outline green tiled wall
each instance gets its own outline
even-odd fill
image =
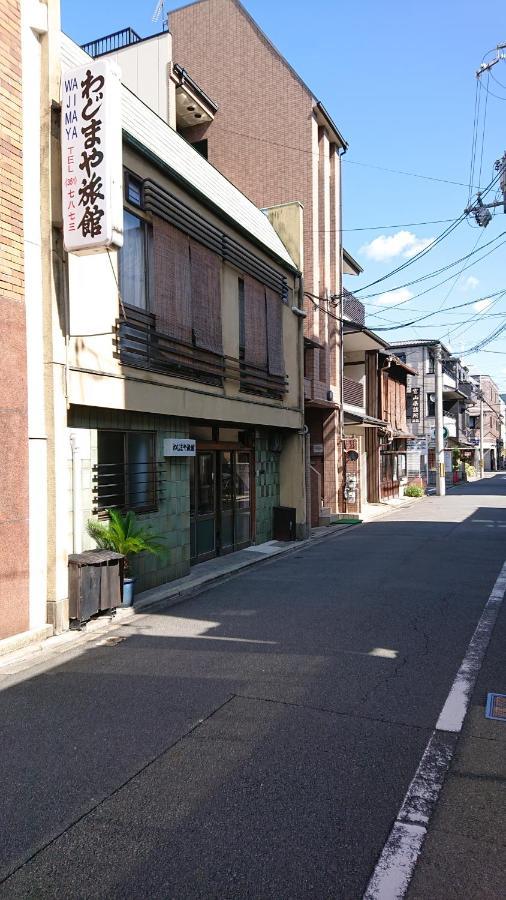
[[[161,558],[145,553],[132,559],[132,572],[137,579],[136,591],[141,592],[187,574],[190,568],[189,521],[189,460],[163,457],[163,439],[173,437],[185,437],[189,435],[187,421],[183,419],[120,411],[72,407],[69,414],[69,429],[77,434],[84,450],[81,454],[83,486],[82,508],[83,512],[83,549],[89,549],[95,545],[85,532],[86,522],[93,508],[93,467],[97,462],[97,430],[106,429],[139,430],[156,432],[157,461],[162,462],[162,478],[160,486],[158,509],[154,512],[138,515],[143,523],[152,527],[154,531],[162,536],[166,549]],[[69,496],[69,526],[72,527],[72,493],[70,489]]]
[[[273,507],[280,505],[280,454],[269,450],[269,442],[268,433],[263,431],[257,431],[255,440],[256,502],[256,543],[259,544],[272,539],[272,531]]]

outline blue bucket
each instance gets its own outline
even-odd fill
[[[124,579],[123,584],[123,588],[122,607],[129,607],[133,606],[134,598],[134,592],[136,579],[128,577]]]

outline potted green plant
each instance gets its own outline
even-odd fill
[[[91,518],[87,524],[87,532],[93,538],[100,549],[106,549],[115,551],[124,555],[123,606],[133,606],[135,578],[130,575],[130,560],[132,556],[141,552],[147,552],[157,556],[161,555],[164,549],[161,537],[139,523],[134,512],[130,511],[124,515],[116,509],[108,509],[107,513],[109,521],[104,523]]]

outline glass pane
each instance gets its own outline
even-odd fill
[[[235,526],[235,544],[239,545],[247,543],[250,541],[250,511],[243,512],[241,511],[236,515]]]
[[[189,458],[189,468],[190,490],[190,515],[193,516],[195,515],[195,459]]]
[[[128,506],[133,509],[147,506],[154,505],[155,485],[155,476],[153,462],[153,435],[142,433],[130,433],[127,436],[128,448],[127,482],[128,486]]]
[[[128,201],[134,205],[141,206],[142,194],[142,189],[141,182],[129,175],[128,180],[128,187],[127,191]]]
[[[220,454],[221,460],[221,503],[222,509],[233,509],[233,486],[232,459],[232,454],[229,452],[223,452]]]
[[[197,556],[200,557],[214,552],[215,548],[215,525],[214,518],[210,518],[206,519],[197,519],[196,530],[197,528]]]
[[[219,440],[222,442],[239,443],[239,429],[223,428],[219,428]]]
[[[110,507],[125,507],[124,432],[116,432],[99,431],[97,437],[98,450],[97,454],[98,462],[97,496],[99,509],[106,509]]]
[[[124,242],[119,254],[119,274],[121,295],[124,303],[133,306],[143,309],[147,309],[146,296],[145,240],[145,223],[136,216],[125,210],[123,219],[124,233]]]
[[[248,453],[240,452],[236,452],[235,475],[235,500],[237,509],[249,509],[250,503],[250,458]]]
[[[206,426],[194,425],[190,424],[190,430],[189,434],[190,438],[203,441],[207,441],[211,442],[213,439],[213,431],[212,426]]]
[[[214,453],[199,453],[197,458],[198,462],[198,477],[199,481],[198,492],[198,514],[202,515],[214,513],[215,506],[214,493]]]

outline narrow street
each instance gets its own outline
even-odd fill
[[[3,760],[0,795],[2,830],[0,853],[1,897],[186,898],[362,898],[506,555],[506,475],[499,474],[450,491],[446,498],[431,497],[370,524],[331,536],[279,559],[252,568],[170,609],[139,615],[109,633],[119,641],[89,643],[42,664],[35,657],[0,668],[1,748]]]

